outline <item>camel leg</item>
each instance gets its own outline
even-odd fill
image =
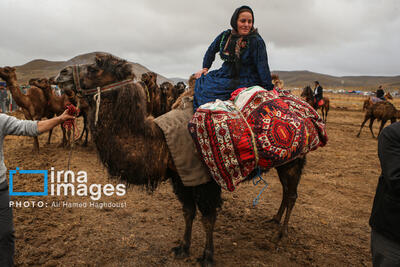
[[[367,121],[369,121],[367,120],[371,118],[370,117],[366,115],[363,122],[362,123],[359,131],[357,135],[357,137],[359,137],[362,129]]]
[[[53,129],[49,130],[49,131],[47,143],[48,144],[50,144],[52,133]]]
[[[375,118],[373,117],[371,117],[369,127],[373,138],[375,138],[373,131],[373,125]]]
[[[379,130],[378,134],[378,138],[381,132],[384,127],[385,123],[386,125],[387,120],[382,120]]]
[[[83,146],[85,146],[86,148],[88,141],[88,127],[87,118],[87,114],[85,114],[87,113],[83,114],[84,122],[85,140],[83,144]]]
[[[187,258],[190,254],[191,239],[192,231],[192,227],[193,221],[196,215],[196,205],[193,196],[193,191],[191,187],[184,187],[178,175],[173,175],[172,181],[175,193],[180,201],[183,205],[183,213],[185,221],[185,229],[183,239],[179,246],[175,247],[172,249],[174,253],[176,258]]]
[[[282,216],[287,206],[287,198],[288,192],[287,194],[288,188],[287,180],[280,176],[279,177],[282,187],[282,199],[281,204],[276,215],[270,220],[270,222],[274,222],[278,224],[280,224]]]
[[[286,191],[284,188],[284,193],[287,196],[283,196],[286,200],[286,213],[285,217],[284,222],[278,234],[277,238],[279,239],[287,236],[288,232],[288,224],[291,214],[293,208],[295,204],[297,197],[297,189],[305,163],[305,157],[303,158],[299,158],[284,165],[277,167],[278,174],[281,181],[285,181],[282,184],[283,187],[287,186]]]
[[[211,181],[206,184],[194,187],[194,196],[197,205],[199,209],[202,214],[202,222],[204,229],[206,233],[206,242],[202,257],[198,259],[202,266],[214,266],[214,261],[213,257],[214,253],[213,236],[214,228],[216,220],[217,214],[217,208],[221,206],[221,188],[217,185],[215,181]]]
[[[60,125],[62,132],[62,141],[60,145],[58,146],[61,147],[65,147],[66,145],[66,141],[67,143],[66,138],[66,131],[64,127],[63,128],[62,124]]]

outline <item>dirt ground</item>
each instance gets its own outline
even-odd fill
[[[218,216],[214,237],[216,266],[371,266],[369,243],[370,229],[368,222],[380,168],[377,155],[377,140],[372,138],[366,127],[359,138],[355,138],[364,114],[359,110],[348,110],[337,107],[329,112],[327,127],[329,138],[328,145],[308,154],[306,166],[298,190],[298,199],[289,224],[289,237],[277,244],[270,241],[277,229],[276,225],[267,221],[277,212],[281,198],[281,186],[274,169],[264,176],[269,184],[257,206],[253,207],[252,202],[262,188],[251,183],[243,184],[233,193],[223,192],[224,205]],[[28,207],[13,207],[16,233],[16,266],[195,266],[204,246],[205,238],[199,215],[194,221],[191,256],[183,260],[175,260],[170,249],[177,245],[183,234],[184,222],[180,204],[173,193],[169,182],[165,182],[152,195],[139,188],[130,186],[124,196],[103,196],[99,202],[111,202],[121,207],[88,207],[93,201],[89,196],[12,196],[13,203],[30,203]],[[32,153],[32,139],[27,137],[7,136],[4,143],[5,163],[9,170],[19,169],[67,170],[69,150],[59,147],[61,132],[57,127],[50,145],[46,145],[47,134],[40,135],[40,154]],[[94,144],[90,142],[88,147],[75,146],[71,154],[71,171],[86,171],[88,184],[109,184],[117,185],[120,181],[109,179],[98,159]],[[29,191],[43,186],[43,177],[35,175],[22,179],[22,175],[15,178],[15,191]],[[87,207],[62,207],[64,203],[87,203]],[[48,205],[41,208],[32,206],[32,201],[42,202]]]

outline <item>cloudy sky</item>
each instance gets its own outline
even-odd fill
[[[271,70],[306,70],[338,76],[351,75],[400,75],[400,0],[262,0],[254,1],[219,0],[203,0],[198,1],[184,0],[0,0],[0,66],[11,65],[22,65],[34,59],[67,60],[77,55],[95,51],[105,51],[133,62],[137,62],[167,77],[186,77],[201,68],[203,56],[208,46],[220,32],[230,27],[229,22],[234,9],[244,4],[251,5],[255,14],[255,24],[266,43]],[[220,67],[220,60],[215,61],[213,68]]]

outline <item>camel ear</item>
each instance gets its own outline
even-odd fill
[[[10,70],[12,71],[16,71],[16,68],[15,67],[11,67]]]

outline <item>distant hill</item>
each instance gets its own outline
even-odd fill
[[[83,54],[72,58],[67,61],[50,61],[42,59],[37,59],[20,66],[16,66],[17,74],[18,81],[20,85],[28,83],[29,79],[33,78],[50,77],[54,76],[58,74],[60,70],[67,66],[72,65],[81,64],[85,64],[94,62],[95,54],[98,52],[93,52],[91,53]],[[144,72],[152,71],[138,63],[130,62],[133,66],[133,69],[136,75],[139,79]],[[160,83],[167,81],[172,82],[172,81],[163,76],[158,74],[157,82]]]
[[[340,77],[306,71],[272,71],[279,75],[280,79],[284,81],[284,86],[290,88],[297,87],[302,88],[307,85],[313,85],[314,81],[318,81],[325,88],[332,88],[330,89],[340,88],[348,90],[376,90],[379,85],[383,85],[385,89],[396,90],[400,89],[400,76],[344,76]]]

